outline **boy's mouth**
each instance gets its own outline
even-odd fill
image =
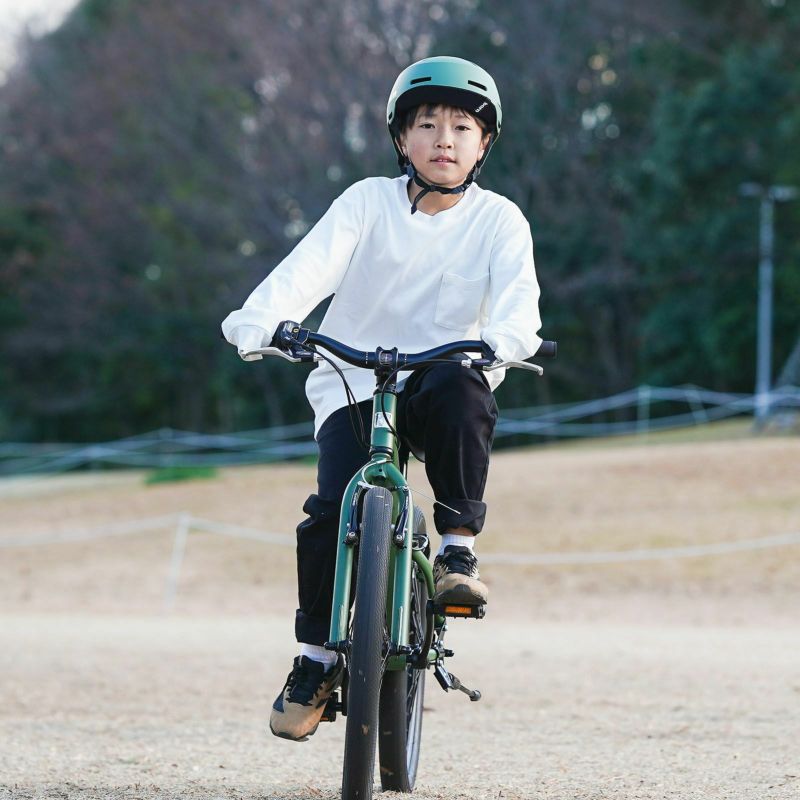
[[[431,160],[435,163],[455,163],[455,159],[450,158],[446,157],[438,157],[434,159]]]

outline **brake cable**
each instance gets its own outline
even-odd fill
[[[350,422],[356,441],[363,449],[368,450],[370,445],[366,433],[362,416],[358,407],[358,402],[345,376],[343,371],[335,362],[332,358],[319,351],[315,345],[308,343],[303,346],[313,352],[320,358],[329,363],[337,373],[342,380],[344,385]],[[356,428],[356,421],[358,425]]]
[[[303,346],[331,365],[341,379],[344,385],[350,422],[357,443],[365,450],[369,450],[370,446],[367,436],[362,416],[358,408],[359,404],[347,380],[343,371],[333,359],[318,350],[316,344],[306,343]],[[403,440],[388,415],[384,401],[388,385],[397,374],[408,366],[404,364],[398,366],[391,371],[383,382],[380,389],[380,410],[387,427],[400,444]],[[421,363],[427,365],[437,363],[459,364],[457,360],[442,358],[434,358]]]
[[[402,442],[400,435],[393,425],[385,409],[384,397],[387,392],[387,387],[389,383],[396,374],[406,369],[407,365],[403,364],[392,370],[382,384],[380,391],[381,400],[380,409],[387,426],[390,431],[396,438],[398,443]],[[439,358],[435,358],[424,361],[425,365],[437,363],[452,363],[458,364],[461,363],[452,359]]]

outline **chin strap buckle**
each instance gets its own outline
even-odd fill
[[[418,209],[418,204],[425,195],[431,192],[437,192],[443,194],[456,194],[465,192],[472,183],[478,171],[478,165],[473,166],[464,183],[456,187],[443,187],[433,184],[429,184],[420,177],[418,172],[411,161],[407,161],[405,171],[410,180],[414,181],[423,188],[416,196],[412,202],[411,211],[412,216]]]

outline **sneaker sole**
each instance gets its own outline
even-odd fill
[[[487,597],[477,593],[464,584],[460,584],[434,596],[434,602],[439,605],[451,604],[454,605],[485,605],[487,601]]]
[[[271,733],[275,736],[289,741],[300,742],[304,742],[308,740],[310,736],[314,735],[319,725],[316,726],[303,737],[296,738],[287,733],[275,731],[275,730],[270,723],[269,728]]]

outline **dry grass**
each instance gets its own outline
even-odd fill
[[[749,438],[736,429],[734,439],[722,441],[676,441],[668,435],[652,437],[645,443],[628,440],[500,452],[493,459],[487,491],[488,520],[479,551],[530,553],[662,547],[744,539],[800,530],[800,439],[785,437]],[[0,536],[100,527],[114,522],[188,511],[194,516],[289,535],[301,516],[301,504],[315,486],[313,466],[284,465],[221,470],[216,480],[146,485],[144,472],[84,474],[0,482]],[[695,600],[698,609],[707,598],[753,607],[762,603],[788,609],[800,585],[798,547],[784,547],[723,556],[599,566],[505,567],[486,565],[484,575],[498,601],[547,616],[573,614],[575,596],[601,606],[609,599],[618,610],[658,607],[662,599],[680,595]],[[5,609],[22,611],[93,610],[139,613],[160,610],[172,543],[169,529],[120,538],[4,550],[0,601]],[[193,532],[182,573],[178,609],[191,613],[287,611],[294,607],[294,549]],[[430,494],[422,465],[412,464],[411,486]],[[418,498],[430,520],[431,502]]]
[[[734,555],[610,565],[547,568],[484,566],[492,594],[486,621],[454,621],[446,637],[457,654],[452,667],[466,684],[485,693],[480,704],[440,691],[429,675],[418,799],[509,798],[640,800],[758,800],[797,797],[797,619],[800,545]],[[264,734],[264,720],[293,655],[294,548],[200,533],[190,535],[175,615],[160,615],[173,534],[167,529],[122,538],[0,549],[0,739],[7,743],[0,769],[0,797],[93,800],[246,798],[272,800],[338,797],[344,725],[325,726],[310,744],[296,745]],[[618,441],[500,453],[494,458],[487,495],[491,515],[479,551],[543,552],[657,547],[748,538],[800,529],[800,439],[780,438],[677,442],[655,437],[649,443]],[[0,483],[0,537],[66,531],[187,510],[200,517],[281,533],[291,532],[314,482],[313,467],[278,466],[224,470],[216,480],[146,486],[143,473],[80,475]],[[411,484],[427,492],[423,467],[415,464]]]

